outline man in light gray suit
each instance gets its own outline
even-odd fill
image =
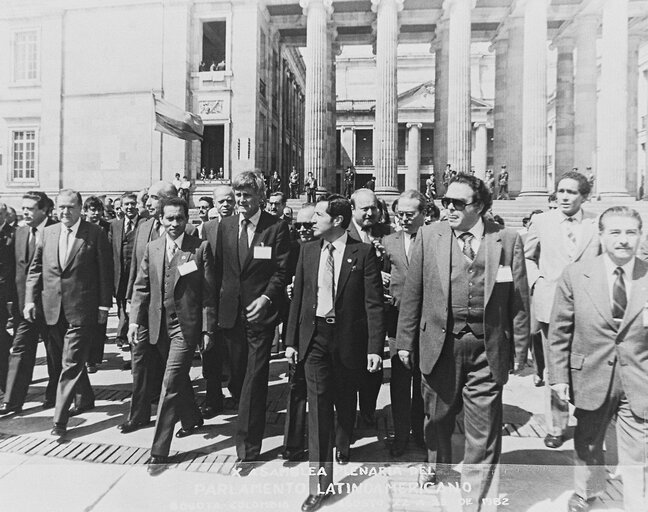
[[[590,184],[584,175],[575,171],[570,171],[562,175],[557,187],[558,209],[535,215],[529,229],[524,247],[535,318],[539,325],[543,341],[543,353],[548,356],[547,334],[557,281],[565,267],[570,263],[589,259],[599,254],[600,250],[594,216],[585,213],[581,206],[590,193]],[[548,432],[544,442],[547,447],[558,448],[563,444],[569,416],[568,406],[548,388],[545,395],[545,413]]]
[[[607,428],[612,418],[616,416],[619,460],[624,487],[624,510],[635,512],[648,511],[648,361],[648,341],[646,328],[648,324],[648,264],[634,256],[641,239],[642,219],[636,211],[625,207],[611,207],[602,214],[598,223],[603,254],[591,261],[572,264],[567,267],[559,280],[549,328],[549,383],[561,400],[572,402],[576,408],[575,415],[578,421],[574,437],[575,459],[575,491],[568,503],[569,512],[581,512],[587,510],[592,499],[606,490],[606,473],[603,444]]]

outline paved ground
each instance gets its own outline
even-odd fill
[[[177,451],[177,464],[158,477],[149,477],[144,464],[152,438],[152,427],[125,436],[115,428],[127,415],[130,392],[130,372],[122,370],[122,358],[114,344],[107,344],[106,359],[99,372],[90,377],[97,396],[95,410],[70,419],[68,440],[60,444],[51,438],[52,410],[43,411],[39,408],[46,382],[46,370],[42,346],[27,404],[22,413],[0,419],[0,510],[9,512],[146,511],[298,511],[307,494],[308,463],[286,464],[276,457],[281,449],[286,393],[286,362],[280,359],[272,360],[266,432],[261,459],[249,476],[242,478],[231,472],[235,457],[234,439],[236,415],[222,415],[208,421],[199,434],[183,439],[174,439],[172,449]],[[384,440],[390,431],[389,374],[387,370],[380,396],[377,428],[359,428],[352,452],[352,461],[347,467],[335,466],[335,481],[341,483],[340,492],[322,509],[326,511],[380,512],[460,510],[458,483],[460,465],[450,468],[444,478],[445,485],[426,491],[415,488],[417,464],[424,459],[424,452],[412,446],[400,460],[391,460]],[[566,511],[566,502],[572,491],[572,440],[558,450],[547,450],[542,442],[545,432],[542,411],[542,388],[535,388],[529,375],[511,378],[504,395],[505,415],[500,492],[503,511]],[[611,477],[602,495],[593,505],[594,510],[622,510],[621,481]],[[463,440],[460,422],[455,437],[457,463],[461,461]],[[199,363],[196,359],[192,372],[198,394],[202,395]],[[116,319],[113,314],[109,320],[109,337],[114,333]]]

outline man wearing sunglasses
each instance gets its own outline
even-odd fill
[[[471,175],[459,174],[451,180],[441,204],[447,209],[447,222],[431,224],[420,229],[415,240],[400,308],[396,340],[401,363],[411,369],[413,355],[418,353],[425,413],[425,440],[428,450],[428,462],[420,472],[419,483],[423,487],[436,483],[436,464],[452,464],[452,435],[457,414],[464,408],[465,449],[462,474],[462,487],[467,510],[479,510],[481,504],[492,502],[498,495],[498,465],[501,451],[502,409],[502,392],[514,359],[524,360],[529,333],[528,314],[528,293],[523,246],[518,233],[482,218],[492,205],[492,198],[483,181]]]

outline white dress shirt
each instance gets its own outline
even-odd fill
[[[37,226],[36,227],[36,238],[35,243],[36,245],[41,244],[42,244],[44,229],[46,225],[48,220],[47,217]],[[32,237],[34,236],[32,232],[32,227],[28,226],[29,230],[29,241],[31,242]]]
[[[473,235],[473,239],[471,241],[471,247],[475,255],[476,255],[479,249],[484,233],[484,225],[483,220],[480,216],[478,220],[472,228],[467,231],[463,231],[457,230],[454,231],[458,243],[462,251],[464,247],[464,241],[461,237],[461,235],[467,232],[471,233]]]
[[[570,229],[574,235],[577,247],[582,237],[581,234],[582,230],[583,210],[581,209],[571,217],[574,221],[569,221],[570,216],[568,216],[561,212],[560,226],[565,240],[569,240],[569,235],[568,233]]]
[[[174,255],[173,250],[174,244],[177,248],[177,251],[181,250],[182,245],[185,234],[186,233],[182,233],[175,241],[167,234],[166,239],[166,250],[167,262],[171,262]]]
[[[358,225],[356,221],[352,217],[352,221],[358,233],[361,238],[361,241],[365,243],[371,243],[371,240],[367,231],[364,231],[360,225]]]
[[[71,249],[75,238],[79,228],[81,219],[79,218],[75,224],[68,229],[62,222],[60,233],[58,249],[59,257],[59,262],[64,266],[66,262]]]
[[[404,250],[405,250],[406,257],[409,259],[409,255],[410,249],[412,242],[413,239],[411,234],[410,234],[405,231],[403,231]]]
[[[617,277],[614,272],[619,265],[617,265],[612,261],[607,253],[603,253],[603,257],[608,285],[608,294],[610,302],[610,305],[613,305],[613,288]],[[630,261],[621,267],[623,270],[623,279],[625,286],[627,301],[629,304],[631,293],[633,272],[634,268],[635,258],[633,257]]]
[[[320,284],[325,282],[325,274],[327,271],[327,261],[329,253],[329,242],[323,241],[320,256],[318,275],[317,303],[316,316],[325,317],[334,308],[334,304],[330,304],[331,299],[328,295],[328,290],[323,289]],[[334,268],[334,288],[337,293],[340,272],[348,237],[348,233],[346,232],[331,244],[336,248],[333,252]]]
[[[261,209],[259,209],[253,216],[248,219],[249,221],[247,225],[248,239],[248,247],[251,246],[256,228],[260,219],[261,213]],[[242,226],[242,222],[245,217],[242,213],[239,216],[239,239],[241,232]]]

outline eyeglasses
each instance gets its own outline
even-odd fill
[[[461,211],[465,210],[466,206],[470,205],[475,203],[475,200],[469,203],[461,199],[451,198],[445,198],[445,197],[441,199],[441,204],[446,210],[451,203],[456,211]]]
[[[397,216],[402,219],[412,219],[420,213],[418,212],[397,212],[396,215]]]
[[[314,223],[312,222],[296,222],[293,224],[296,230],[299,230],[303,228],[306,229],[311,229],[314,225]]]

